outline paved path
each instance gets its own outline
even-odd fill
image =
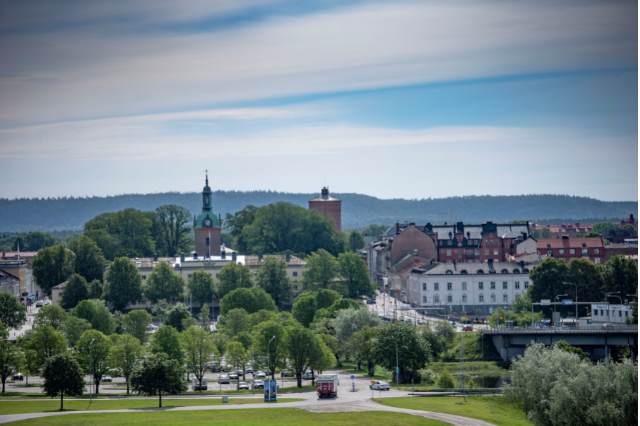
[[[350,392],[352,385],[351,374],[340,370],[326,371],[326,373],[338,374],[340,382],[339,389],[339,397],[335,399],[318,399],[315,392],[281,394],[281,398],[296,398],[305,400],[295,402],[272,404],[258,403],[254,404],[202,406],[139,409],[105,410],[43,413],[30,413],[0,416],[0,423],[7,423],[29,419],[63,415],[135,412],[207,410],[290,408],[304,409],[313,412],[382,411],[404,413],[440,420],[458,426],[496,426],[484,421],[458,416],[432,412],[391,407],[380,404],[373,400],[368,378],[361,376],[355,376],[355,387],[360,390],[356,392]],[[373,393],[375,399],[394,397],[407,397],[408,391],[391,390],[382,393],[377,391]],[[185,397],[189,399],[212,399],[221,398],[221,396],[194,396]],[[239,395],[230,397],[247,399],[256,398],[249,395]],[[185,398],[177,396],[169,397],[163,397],[164,401],[174,399],[181,399]],[[142,396],[135,399],[147,399]]]

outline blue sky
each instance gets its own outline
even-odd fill
[[[289,1],[177,2],[159,0],[131,2],[0,2],[0,161],[1,197],[77,196],[200,190],[204,169],[209,169],[214,188],[226,190],[274,190],[292,192],[317,192],[325,183],[335,192],[357,192],[385,198],[417,198],[493,194],[561,193],[610,200],[638,200],[638,14],[636,2],[545,1],[293,2]]]

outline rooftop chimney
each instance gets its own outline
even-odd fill
[[[194,260],[197,260],[198,259],[198,255],[197,252],[194,252],[193,257]]]
[[[290,250],[286,250],[285,253],[285,258],[286,262],[288,262],[292,259],[291,258]]]
[[[258,254],[259,261],[262,262],[263,260],[263,252],[261,251],[259,251]]]
[[[158,255],[157,253],[153,255],[154,262],[157,262],[158,260]]]
[[[399,220],[396,224],[396,235],[400,233],[400,227]]]
[[[232,261],[236,261],[237,259],[237,254],[234,250],[234,252],[232,252]]]
[[[226,259],[226,251],[224,247],[223,246],[221,253],[221,259]]]
[[[185,262],[185,255],[183,252],[180,257],[181,263],[184,262]]]

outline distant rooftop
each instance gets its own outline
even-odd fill
[[[329,190],[328,187],[324,187],[323,189],[322,187],[321,195],[313,199],[309,200],[310,201],[341,201],[338,199],[333,197],[329,194]]]

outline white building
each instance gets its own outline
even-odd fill
[[[409,287],[408,302],[419,308],[442,308],[446,306],[447,312],[464,312],[470,315],[490,315],[496,307],[507,309],[511,301],[519,294],[527,289],[530,284],[529,270],[538,263],[495,262],[481,263],[448,264],[439,263],[412,270],[409,280]]]
[[[632,309],[630,305],[598,304],[591,304],[591,324],[596,325],[600,325],[605,323],[620,324],[625,324],[628,317],[633,318]]]

